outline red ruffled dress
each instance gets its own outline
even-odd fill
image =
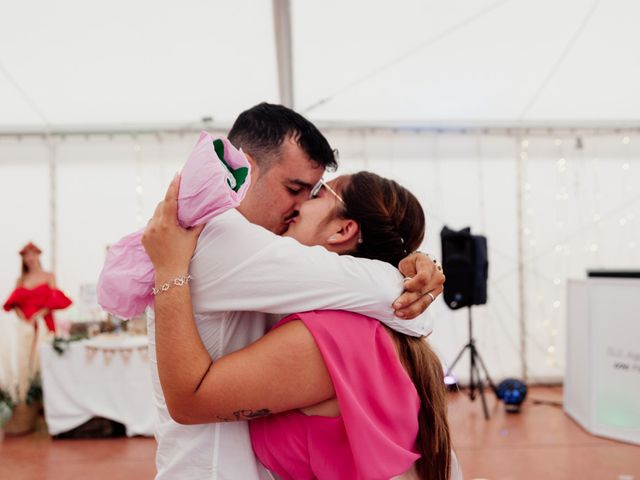
[[[20,308],[26,318],[29,319],[39,311],[46,308],[48,311],[44,318],[48,330],[54,332],[56,331],[52,310],[68,308],[73,302],[61,291],[46,284],[42,284],[31,289],[20,286],[15,289],[6,301],[3,307],[6,311],[10,311],[16,307]]]

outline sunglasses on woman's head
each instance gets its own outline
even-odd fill
[[[312,199],[317,198],[319,194],[323,187],[325,188],[343,204],[345,204],[344,200],[321,178],[311,190],[309,198]]]

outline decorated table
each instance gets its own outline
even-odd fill
[[[146,336],[135,336],[119,334],[110,334],[56,345],[57,351],[51,343],[44,343],[40,347],[41,370],[46,420],[50,435],[57,435],[77,427],[94,417],[102,417],[124,424],[128,436],[140,435],[153,436],[156,416],[149,366],[149,360]]]

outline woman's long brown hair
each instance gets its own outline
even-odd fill
[[[385,261],[397,267],[401,260],[421,245],[425,231],[425,216],[418,200],[407,190],[395,182],[369,172],[361,172],[340,178],[336,186],[339,190],[344,201],[344,208],[340,207],[339,216],[355,220],[359,224],[362,241],[352,255]],[[439,480],[449,480],[451,465],[451,441],[446,412],[446,393],[440,360],[429,346],[425,337],[415,338],[389,331],[399,353],[400,360],[413,382],[420,398],[419,427],[417,446],[421,457],[416,463],[416,469],[420,479]]]
[[[19,283],[21,284],[26,274],[30,273],[30,270],[23,258],[21,261],[21,274],[19,278]],[[38,264],[41,266],[40,260],[38,260]]]

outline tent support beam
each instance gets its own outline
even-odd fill
[[[528,157],[523,138],[519,137],[516,143],[516,181],[517,237],[518,241],[517,245],[518,257],[518,312],[521,377],[526,384],[528,379],[527,342],[527,317],[525,259],[525,251],[524,246],[525,238],[524,227],[525,189],[523,188],[526,172],[526,167],[525,163]]]
[[[57,188],[57,177],[56,146],[53,140],[49,137],[47,145],[48,149],[49,185],[50,189],[49,194],[49,206],[50,228],[50,256],[51,260],[50,271],[57,275]]]
[[[541,137],[559,135],[602,135],[640,133],[640,121],[602,122],[598,121],[538,122],[495,122],[491,123],[475,122],[460,122],[456,123],[404,121],[394,122],[334,122],[320,121],[315,124],[322,132],[352,132],[365,133],[370,131],[381,132],[398,132],[439,134],[508,136],[519,137],[524,136]],[[185,135],[199,134],[203,128],[213,133],[226,134],[231,127],[230,123],[205,125],[195,124],[187,126],[172,124],[122,125],[74,125],[42,128],[38,127],[0,127],[0,138],[38,138],[45,139],[53,137],[60,138],[82,136],[98,136]]]
[[[290,108],[294,108],[293,77],[292,48],[291,22],[290,13],[290,0],[273,0],[274,33],[277,59],[277,66],[280,100],[281,104]]]

